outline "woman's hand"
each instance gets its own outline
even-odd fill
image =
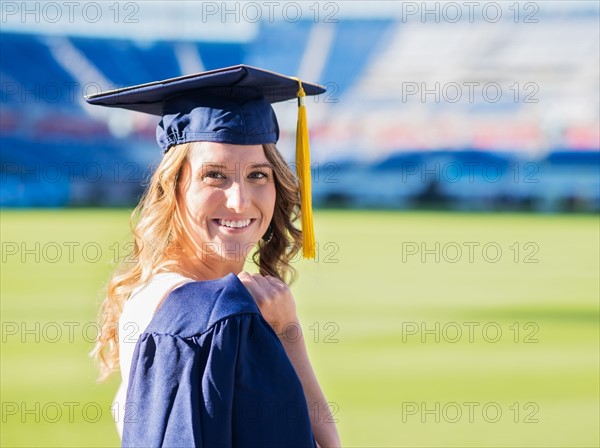
[[[263,276],[259,274],[253,274],[243,271],[237,276],[250,292],[257,304],[264,318],[279,336],[286,329],[289,324],[297,324],[298,320],[296,312],[296,304],[288,285],[284,282],[272,276]]]

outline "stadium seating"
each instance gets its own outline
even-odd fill
[[[485,24],[431,24],[407,23],[397,18],[353,18],[318,24],[310,20],[261,22],[251,40],[229,41],[186,41],[43,35],[3,32],[0,38],[2,114],[0,133],[2,176],[1,206],[131,204],[139,196],[143,169],[158,158],[153,136],[155,120],[90,108],[83,100],[81,87],[91,80],[108,89],[181,75],[186,72],[244,63],[284,73],[303,73],[328,86],[331,100],[310,106],[315,146],[321,148],[320,166],[313,171],[315,204],[366,207],[437,206],[464,209],[600,210],[600,182],[597,132],[598,100],[588,93],[598,89],[598,43],[585,38],[597,23],[598,7],[567,16],[563,11],[545,11],[544,21],[525,29],[506,19],[494,28]],[[477,90],[472,102],[464,90],[457,101],[448,100],[447,84],[484,83],[504,79],[499,101],[490,101]],[[137,187],[109,178],[115,167],[135,167]],[[53,164],[72,170],[55,182],[50,174],[31,174],[32,167],[52,168]],[[96,183],[88,181],[92,165],[104,173]],[[497,179],[489,172],[481,172],[484,166],[502,173]],[[305,57],[317,50],[317,63]],[[77,63],[59,55],[67,50]],[[430,90],[408,94],[414,88]]]
[[[173,67],[178,67],[171,44],[164,42],[157,42],[144,46],[128,40],[101,40],[90,38],[70,37],[72,44],[84,54],[107,78],[113,82],[115,87],[122,87],[172,77],[180,74],[173,72]]]

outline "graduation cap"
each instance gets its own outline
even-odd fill
[[[242,145],[276,143],[279,137],[279,127],[271,103],[298,98],[298,117],[296,139],[296,168],[299,181],[302,211],[303,255],[307,258],[315,258],[315,244],[313,223],[309,141],[304,96],[324,93],[326,89],[318,85],[303,82],[296,78],[245,65],[239,65],[104,92],[84,97],[89,104],[120,108],[161,116],[156,133],[158,144],[165,153],[174,145],[197,141],[204,141]]]

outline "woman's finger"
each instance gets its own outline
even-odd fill
[[[279,279],[273,276],[268,275],[264,277],[267,282],[271,285],[272,289],[278,293],[283,293],[288,291],[289,287],[286,283]]]
[[[273,299],[276,292],[276,290],[272,284],[260,274],[252,274],[245,272],[243,272],[238,276],[243,283],[250,292],[254,299],[260,304]]]
[[[260,300],[261,289],[252,275],[247,272],[243,271],[238,275],[238,277],[255,300]]]
[[[253,281],[256,283],[257,287],[260,291],[261,299],[268,299],[272,298],[273,294],[273,286],[266,278],[259,274],[253,274],[252,277]]]

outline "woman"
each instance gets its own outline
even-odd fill
[[[301,177],[301,195],[296,179],[275,147],[279,131],[270,102],[324,92],[322,88],[245,65],[110,92],[87,98],[90,103],[137,110],[162,116],[157,131],[157,140],[165,153],[134,216],[134,263],[128,264],[112,278],[102,310],[102,331],[95,351],[101,362],[103,380],[120,364],[123,381],[115,402],[124,408],[122,446],[340,446],[339,438],[325,398],[312,369],[301,332],[293,297],[286,282],[294,275],[289,262],[307,241],[293,224],[300,214],[311,215],[305,204],[311,189]],[[258,245],[254,257],[261,274],[249,274],[243,270],[247,255]]]

